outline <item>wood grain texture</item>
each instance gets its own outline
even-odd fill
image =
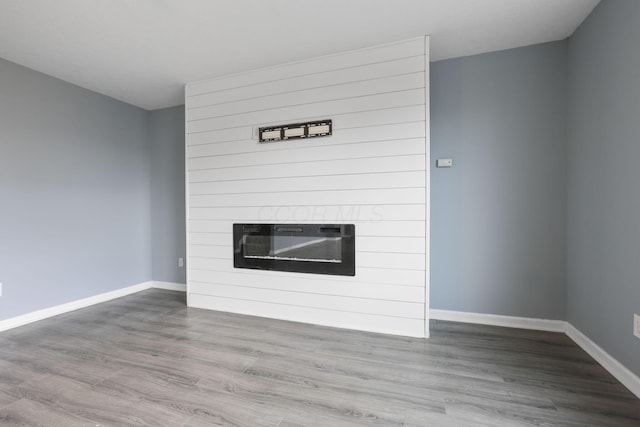
[[[510,426],[640,426],[640,401],[563,334],[435,321],[431,322],[432,337],[427,340],[331,328],[185,307],[184,293],[154,289],[0,333],[0,426],[268,426],[273,427],[340,426]]]

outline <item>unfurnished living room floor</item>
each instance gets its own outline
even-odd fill
[[[0,426],[118,426],[139,425],[184,426],[410,426],[640,426],[640,401],[563,334],[432,321],[432,338],[425,340],[345,330],[186,308],[183,293],[160,290],[151,290],[0,333]]]

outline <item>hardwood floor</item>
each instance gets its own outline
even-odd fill
[[[640,426],[640,401],[563,334],[432,321],[432,338],[425,340],[345,330],[186,308],[183,293],[160,290],[151,290],[0,333],[0,426],[132,426],[143,425],[172,426],[407,426]]]

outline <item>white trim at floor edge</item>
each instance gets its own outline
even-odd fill
[[[457,322],[516,328],[565,333],[571,339],[605,369],[633,393],[636,397],[640,398],[640,377],[633,373],[571,324],[565,321],[497,315],[478,313],[430,309],[430,319]]]
[[[0,320],[0,332],[4,331],[52,317],[77,310],[139,292],[151,288],[153,282],[149,281],[100,294],[63,304],[36,311],[4,320]]]
[[[567,322],[565,334],[570,338],[602,366],[612,375],[633,393],[636,397],[640,398],[640,377],[635,374],[623,365],[595,343],[571,324]]]
[[[173,282],[153,281],[151,283],[151,287],[153,288],[169,290],[184,292],[186,292],[186,284]]]
[[[446,310],[430,309],[430,319],[477,324],[525,329],[555,332],[565,332],[566,328],[566,322],[561,320],[552,320],[511,316],[498,315],[468,312],[452,311]]]

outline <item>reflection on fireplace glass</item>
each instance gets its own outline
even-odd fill
[[[342,263],[342,246],[341,237],[300,236],[290,235],[275,235],[271,236],[257,235],[244,235],[244,258],[255,258],[277,260],[311,261],[315,262]]]

